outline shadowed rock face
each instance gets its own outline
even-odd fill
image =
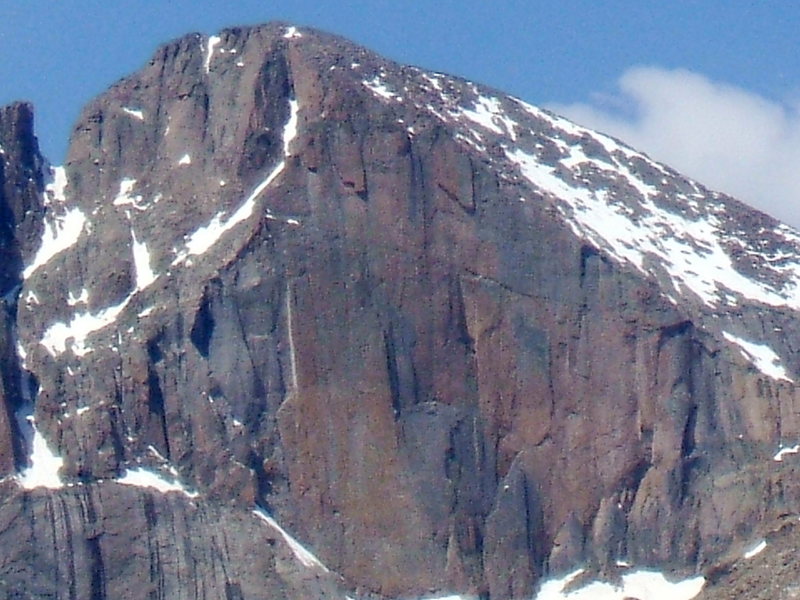
[[[21,402],[19,364],[15,342],[15,325],[16,299],[19,292],[23,263],[31,258],[36,249],[41,230],[43,179],[43,163],[33,129],[33,115],[31,105],[18,103],[0,109],[0,477],[13,473],[21,450],[16,442],[17,436],[12,434],[14,410]]]
[[[37,427],[65,460],[62,476],[72,489],[23,493],[10,481],[3,490],[8,539],[37,540],[44,523],[57,525],[50,548],[73,555],[93,576],[55,563],[31,542],[0,556],[7,573],[37,572],[35,597],[167,597],[250,598],[261,587],[277,586],[274,597],[322,597],[340,585],[356,594],[402,597],[448,591],[500,599],[530,597],[541,577],[590,562],[602,571],[622,557],[637,565],[696,569],[711,562],[768,514],[797,511],[799,487],[773,467],[772,454],[800,437],[796,406],[797,323],[792,278],[800,252],[796,234],[767,217],[710,191],[610,139],[471,83],[391,63],[336,37],[277,25],[185,37],[161,48],[146,66],[89,104],[76,124],[65,168],[66,187],[54,186],[42,218],[42,169],[32,141],[14,162],[32,174],[28,194],[6,195],[9,247],[18,247],[9,286],[26,266],[16,322],[27,369],[38,384]],[[344,581],[321,577],[304,589],[251,534],[250,508],[264,506]],[[134,467],[174,472],[201,495],[190,503],[100,483]],[[59,250],[42,261],[30,237],[62,223]],[[0,468],[11,468],[8,427],[0,411]],[[163,527],[188,536],[190,549],[164,539]],[[68,588],[46,587],[52,569]],[[697,274],[712,257],[724,266]],[[108,516],[96,536],[92,531],[99,513]],[[147,572],[151,588],[134,586]]]
[[[344,592],[332,574],[301,567],[280,534],[250,513],[232,513],[219,506],[196,504],[178,494],[157,495],[113,482],[48,493],[33,492],[23,499],[18,492],[6,489],[7,495],[1,509],[3,560],[0,570],[0,598],[119,598],[147,600],[153,598],[188,599],[303,598],[343,598]]]

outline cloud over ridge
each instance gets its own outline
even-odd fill
[[[550,105],[551,109],[582,125],[610,134],[712,188],[729,194],[796,227],[800,225],[800,106],[779,103],[743,89],[713,80],[688,70],[638,66],[626,70],[618,81],[618,92],[611,95],[594,94],[588,102],[565,105]]]

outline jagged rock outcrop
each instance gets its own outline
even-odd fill
[[[38,429],[65,460],[61,476],[74,487],[30,499],[10,485],[3,500],[12,537],[41,509],[44,521],[90,530],[89,499],[113,516],[107,529],[132,527],[128,550],[105,547],[100,581],[65,579],[99,597],[139,576],[138,566],[113,579],[129,557],[165,577],[185,595],[180,568],[140,559],[143,520],[123,523],[119,502],[193,529],[265,506],[356,593],[400,597],[447,591],[498,599],[530,597],[542,577],[590,562],[602,571],[623,558],[636,565],[697,569],[709,564],[769,515],[798,510],[800,490],[791,478],[777,477],[771,459],[777,449],[800,439],[797,404],[800,236],[782,224],[692,182],[611,139],[469,82],[391,63],[339,38],[275,24],[226,30],[217,36],[190,35],[161,48],[140,72],[121,81],[86,107],[75,127],[66,164],[54,173],[41,229],[43,242],[23,263],[17,322],[26,368],[39,384],[35,412]],[[95,483],[137,467],[170,472],[200,493],[196,508]],[[43,556],[8,552],[0,561],[15,573],[42,564]],[[197,531],[201,560],[218,555],[220,543]],[[276,579],[268,549],[259,559],[267,585]],[[211,598],[226,580],[217,577],[205,593]],[[219,564],[237,565],[240,555],[231,552]],[[52,547],[78,547],[67,535]],[[236,525],[236,540],[251,534]]]

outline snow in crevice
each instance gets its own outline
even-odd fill
[[[316,568],[326,572],[330,571],[322,562],[285,530],[261,507],[259,505],[252,511],[258,518],[265,522],[282,536],[291,549],[294,555],[302,565],[308,568]]]
[[[64,203],[66,199],[65,196],[65,189],[68,183],[68,180],[65,168],[62,166],[57,166],[50,169],[51,180],[45,186],[44,203],[46,207],[52,203]]]
[[[283,157],[262,182],[257,185],[241,205],[231,215],[226,217],[224,212],[218,212],[207,225],[199,228],[188,237],[184,248],[177,253],[177,257],[173,260],[172,265],[176,265],[186,263],[190,256],[204,254],[220,240],[224,234],[251,217],[254,211],[257,199],[275,180],[284,170],[286,163],[285,159],[289,157],[291,143],[297,134],[299,108],[296,99],[290,99],[290,114],[283,131]]]
[[[619,585],[600,581],[593,581],[576,589],[566,589],[585,570],[579,569],[561,578],[555,578],[543,582],[534,600],[623,600],[634,597],[638,600],[691,600],[700,593],[705,584],[705,580],[702,576],[671,582],[663,574],[657,571],[645,570],[629,571],[623,574]]]
[[[38,269],[49,262],[52,258],[76,244],[85,228],[87,220],[83,212],[78,208],[72,208],[61,214],[45,215],[42,235],[39,248],[33,260],[23,271],[23,278],[27,279]]]
[[[119,477],[115,481],[121,484],[150,489],[163,493],[175,492],[180,493],[189,498],[196,498],[199,493],[188,488],[177,479],[171,480],[156,471],[140,467],[128,469]]]
[[[222,41],[220,36],[213,35],[208,38],[204,63],[204,69],[206,74],[210,73],[210,67],[215,47]]]
[[[136,278],[136,289],[139,291],[143,290],[153,283],[158,278],[151,267],[151,258],[146,243],[138,241],[135,232],[131,228],[132,248]]]
[[[769,346],[748,341],[732,334],[726,331],[722,332],[724,338],[738,347],[743,357],[750,361],[756,368],[766,375],[777,380],[783,380],[789,382],[793,382],[782,365],[780,358]]]
[[[15,415],[18,426],[22,434],[25,444],[29,451],[28,466],[17,475],[17,480],[21,487],[28,490],[39,488],[58,489],[65,487],[60,475],[60,470],[63,465],[63,460],[60,456],[53,452],[47,441],[37,427],[33,411],[33,404],[29,403]]]

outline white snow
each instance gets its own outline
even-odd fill
[[[119,483],[139,487],[153,489],[162,493],[178,492],[190,498],[194,498],[198,496],[198,492],[190,490],[177,480],[171,481],[167,479],[162,475],[154,471],[139,467],[134,469],[127,469],[122,476],[115,480]]]
[[[76,416],[80,416],[88,412],[88,411],[92,408],[88,406],[84,406],[76,409]]]
[[[607,582],[593,581],[582,587],[568,592],[564,591],[568,584],[584,572],[580,569],[558,579],[552,579],[544,582],[534,600],[623,600],[630,597],[639,600],[690,600],[698,595],[705,583],[705,579],[701,576],[675,582],[668,581],[661,572],[642,570],[625,573],[622,577],[622,586],[616,586]]]
[[[210,72],[210,65],[214,50],[215,46],[217,46],[221,41],[221,37],[213,35],[208,38],[205,58],[204,65],[204,69],[207,74]]]
[[[65,202],[65,190],[68,180],[64,166],[57,166],[50,169],[51,181],[45,185],[45,205],[49,205],[53,201],[60,203]]]
[[[31,452],[29,459],[30,466],[22,471],[17,476],[17,480],[22,487],[29,490],[41,487],[52,489],[57,489],[65,487],[59,472],[63,464],[63,459],[52,451],[47,442],[36,426],[35,419],[32,414],[22,415],[17,414],[17,419],[24,437],[30,446]]]
[[[461,108],[459,112],[454,113],[454,116],[462,115],[473,122],[498,134],[507,135],[514,141],[517,139],[516,130],[518,124],[507,116],[502,107],[498,99],[484,96],[479,96],[473,109],[467,109]]]
[[[518,166],[523,176],[557,208],[574,232],[619,262],[631,265],[646,275],[671,283],[677,293],[694,295],[711,308],[740,305],[742,298],[770,306],[800,309],[800,234],[785,224],[763,228],[763,237],[741,235],[719,194],[712,193],[610,137],[595,132],[513,98],[514,105],[504,108],[503,100],[480,92],[475,84],[465,84],[477,97],[467,102],[454,91],[463,85],[444,85],[447,79],[422,73],[417,82],[426,93],[414,102],[445,123],[458,125],[454,138],[484,153],[487,133],[500,135],[506,158]],[[361,82],[380,98],[395,99],[398,95],[388,88],[381,75]],[[518,117],[517,107],[535,119],[536,126]],[[543,135],[551,144],[530,144]],[[678,189],[662,189],[675,181]],[[437,94],[439,102],[431,102],[430,94]],[[520,146],[523,135],[528,145]],[[746,273],[740,265],[748,265]]]
[[[142,110],[128,107],[123,107],[123,112],[139,120],[144,121],[144,114]]]
[[[605,250],[619,261],[631,264],[644,273],[653,273],[659,266],[666,269],[677,291],[691,290],[707,305],[714,307],[729,297],[728,290],[737,292],[750,299],[774,306],[786,305],[789,298],[757,281],[744,276],[736,270],[728,253],[722,247],[718,219],[712,214],[696,221],[659,207],[649,198],[655,190],[638,182],[635,177],[625,173],[625,180],[642,195],[636,201],[638,214],[634,214],[630,199],[623,203],[613,202],[606,189],[595,191],[569,183],[557,175],[555,169],[539,161],[536,156],[515,149],[506,151],[507,158],[519,166],[524,176],[535,185],[565,204],[558,206],[577,234]]]
[[[134,265],[136,273],[136,289],[140,291],[152,284],[156,280],[157,276],[153,271],[151,267],[151,258],[147,246],[145,242],[139,242],[133,229],[131,229],[133,258],[134,258]]]
[[[262,182],[258,184],[248,197],[236,211],[226,219],[223,212],[217,213],[208,225],[201,227],[190,235],[183,250],[179,252],[172,265],[185,263],[190,255],[200,255],[206,252],[219,241],[224,234],[240,223],[247,220],[252,216],[257,199],[264,191],[281,173],[285,167],[285,160],[281,160]],[[290,115],[283,132],[283,152],[284,158],[289,157],[290,145],[297,133],[299,107],[297,101],[293,99],[290,102]]]
[[[790,447],[781,447],[778,451],[773,457],[773,461],[782,462],[785,455],[793,454],[797,454],[800,450],[800,444]]]
[[[743,558],[750,559],[754,557],[763,551],[767,546],[767,541],[762,540],[747,551],[743,554]]]
[[[54,357],[66,351],[68,346],[76,356],[82,356],[92,351],[92,348],[86,346],[86,340],[90,334],[103,328],[113,323],[126,307],[134,295],[132,293],[120,303],[102,310],[94,314],[87,312],[74,314],[69,323],[59,322],[54,323],[47,328],[40,342],[48,351]]]
[[[31,289],[29,289],[24,297],[24,301],[26,305],[39,305],[40,301],[36,293]]]
[[[740,349],[741,354],[752,363],[764,374],[777,380],[784,380],[789,382],[793,382],[780,362],[780,357],[768,346],[747,341],[723,330],[723,335],[726,340],[737,345]]]
[[[26,362],[27,356],[27,352],[21,342],[17,340],[16,348],[17,354],[20,359],[20,363],[23,369],[27,370]],[[27,389],[27,387],[23,385],[23,389]]]
[[[62,215],[54,215],[51,221],[45,218],[43,231],[39,248],[31,264],[26,267],[23,272],[23,278],[27,279],[39,268],[49,262],[53,257],[74,245],[80,237],[87,222],[85,215],[79,208],[71,208]]]
[[[178,165],[187,165],[191,164],[191,157],[189,154],[185,154],[178,160]]]
[[[75,296],[71,290],[68,294],[67,303],[70,307],[76,306],[78,304],[84,304],[88,303],[89,297],[89,293],[87,289],[83,288],[78,296]]]
[[[125,178],[120,181],[119,190],[113,201],[113,206],[132,206],[138,210],[146,210],[146,206],[142,204],[142,195],[133,195],[132,192],[138,180],[130,178]]]
[[[283,36],[283,37],[287,39],[294,39],[301,38],[302,34],[298,32],[297,27],[291,26],[286,29],[286,31]]]
[[[316,557],[278,524],[263,508],[258,506],[252,511],[256,516],[267,523],[267,524],[280,533],[291,549],[295,556],[305,567],[312,568],[317,568],[327,572],[330,570]]]
[[[370,80],[362,81],[363,85],[373,92],[374,95],[383,99],[401,101],[402,99],[399,95],[389,89],[381,79],[377,75]]]
[[[136,315],[140,318],[142,318],[146,317],[150,314],[155,310],[155,306],[151,306],[144,309]]]

